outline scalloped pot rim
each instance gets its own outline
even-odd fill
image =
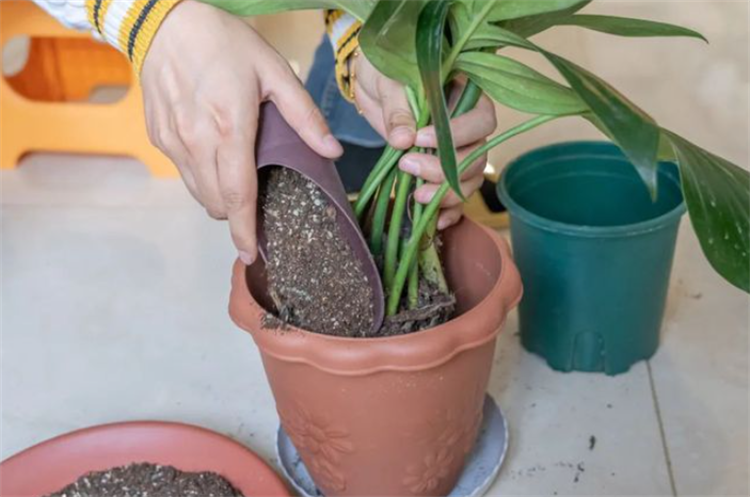
[[[453,238],[460,239],[456,243],[471,261],[472,250],[482,252],[475,247],[485,245],[484,257],[500,258],[500,269],[496,280],[489,291],[476,304],[453,320],[431,329],[400,336],[372,338],[352,338],[323,335],[290,326],[282,331],[262,329],[261,323],[266,311],[250,292],[247,281],[247,268],[239,259],[234,264],[229,313],[235,324],[252,335],[262,353],[288,363],[306,364],[328,373],[344,376],[362,376],[384,371],[411,372],[433,368],[449,361],[462,352],[479,347],[495,339],[504,325],[508,312],[518,304],[522,295],[522,287],[518,270],[513,262],[507,242],[496,233],[466,219],[453,228]],[[495,250],[487,250],[486,246],[492,246]],[[479,260],[478,265],[483,268],[484,264]]]

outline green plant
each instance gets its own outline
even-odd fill
[[[698,33],[684,27],[644,20],[578,13],[590,0],[288,0],[233,2],[229,0],[204,0],[238,14],[248,15],[301,8],[341,8],[364,21],[359,43],[367,58],[384,74],[403,83],[419,126],[434,123],[439,139],[438,155],[447,181],[427,206],[417,205],[408,195],[419,181],[395,167],[403,152],[388,147],[365,183],[355,204],[355,211],[367,228],[371,248],[376,255],[384,255],[383,280],[388,297],[387,311],[390,316],[399,310],[406,287],[409,306],[416,306],[416,289],[420,275],[447,291],[433,241],[440,202],[452,187],[459,195],[458,180],[462,171],[488,150],[517,135],[554,120],[574,116],[586,119],[617,144],[633,163],[648,190],[655,196],[659,160],[677,162],[690,217],[706,256],[717,272],[732,284],[750,293],[750,175],[743,169],[699,147],[657,124],[655,120],[598,76],[531,41],[532,36],[557,26],[574,26],[626,37],[683,36],[706,40]],[[533,116],[529,120],[500,134],[458,164],[449,126],[450,115],[444,89],[459,76],[469,79],[452,114],[456,116],[474,107],[482,91],[498,103]],[[537,52],[560,73],[566,86],[503,54],[510,47]],[[390,214],[388,210],[393,189],[396,194]],[[404,219],[410,220],[411,230],[403,230]]]

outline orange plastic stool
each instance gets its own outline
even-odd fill
[[[145,124],[141,91],[124,56],[111,47],[92,39],[88,34],[68,30],[31,2],[23,0],[1,0],[0,5],[0,44],[3,48],[15,36],[28,36],[31,40],[28,63],[18,75],[0,78],[0,167],[6,169],[15,168],[24,153],[39,151],[131,156],[143,162],[155,177],[176,177],[178,173],[172,162],[149,142]],[[94,88],[111,85],[128,86],[127,92],[123,98],[112,104],[94,104],[86,101]]]

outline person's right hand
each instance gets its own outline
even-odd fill
[[[256,218],[257,184],[256,180],[255,141],[260,106],[263,101],[273,101],[287,121],[310,147],[323,156],[336,159],[344,150],[330,132],[322,115],[286,61],[243,21],[214,7],[191,0],[185,0],[173,9],[159,29],[145,59],[141,75],[148,132],[152,142],[174,162],[191,194],[204,206],[211,217],[228,220],[232,237],[242,261],[249,265],[257,257]]]

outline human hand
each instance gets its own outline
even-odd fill
[[[437,144],[434,126],[425,127],[417,132],[415,119],[409,106],[403,84],[383,76],[362,54],[355,59],[357,79],[354,90],[357,103],[363,115],[378,133],[385,138],[392,147],[405,150],[413,146],[435,149]],[[474,109],[452,120],[451,128],[459,162],[477,148],[485,143],[487,138],[495,131],[497,124],[494,105],[488,97],[483,95]],[[427,183],[415,191],[415,199],[422,204],[428,204],[445,179],[439,159],[436,155],[412,152],[404,155],[399,162],[399,169],[424,179]],[[438,221],[438,229],[442,230],[458,222],[463,214],[463,201],[451,190],[441,202],[441,211]],[[461,190],[466,198],[482,186],[487,158],[486,153],[471,165],[461,176]]]
[[[494,104],[486,95],[482,95],[475,108],[451,121],[451,127],[458,164],[478,147],[485,144],[489,136],[495,131],[497,124]],[[426,183],[414,192],[414,198],[419,203],[428,204],[445,181],[445,177],[438,156],[424,153],[410,153],[403,156],[399,163],[399,169],[424,179]],[[461,174],[460,181],[461,191],[466,199],[480,188],[484,180],[484,171],[487,164],[487,154],[483,154]],[[463,215],[464,203],[454,191],[450,190],[441,202],[441,209],[437,226],[440,231],[457,223]],[[437,148],[437,141],[434,125],[418,130],[415,146],[426,148]]]
[[[330,132],[322,115],[286,61],[242,20],[211,6],[191,0],[185,0],[173,9],[159,29],[144,62],[141,77],[147,126],[151,141],[175,163],[188,190],[214,219],[228,219],[233,241],[243,262],[250,265],[257,256],[256,219],[257,184],[255,157],[255,143],[260,105],[264,100],[274,102],[286,120],[309,146],[321,155],[330,158],[339,157],[344,150]]]

